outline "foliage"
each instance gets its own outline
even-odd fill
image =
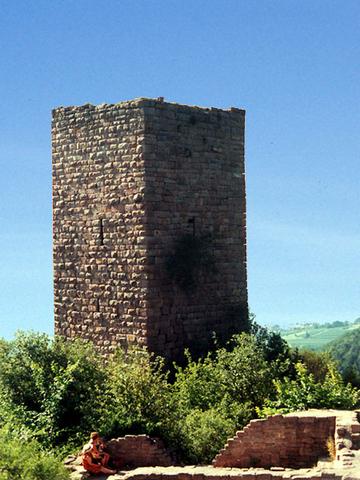
[[[280,378],[287,376],[291,378],[295,376],[295,371],[294,367],[297,361],[299,361],[299,355],[297,350],[292,350],[287,343],[278,332],[271,331],[255,322],[255,316],[252,314],[251,323],[251,328],[250,332],[254,337],[258,346],[262,352],[264,357],[272,371],[271,376],[275,378],[279,377]]]
[[[277,396],[275,400],[268,400],[263,408],[258,408],[259,414],[264,416],[279,413],[284,413],[311,408],[320,408],[351,409],[357,406],[360,398],[358,390],[354,388],[349,384],[345,385],[341,376],[334,364],[329,364],[329,370],[325,377],[324,381],[317,383],[313,375],[307,371],[305,365],[299,362],[296,366],[297,375],[295,379],[291,380],[287,378],[283,380],[275,380],[274,384],[277,392]]]
[[[197,409],[206,410],[215,404],[221,402],[223,395],[221,380],[219,374],[219,370],[215,368],[215,362],[210,353],[204,358],[196,361],[192,359],[190,354],[186,351],[187,363],[185,367],[177,367],[176,378],[173,389],[177,400],[177,404],[180,411],[186,412],[192,409]]]
[[[187,452],[187,460],[193,463],[210,463],[215,456],[223,446],[227,438],[234,434],[234,425],[233,421],[220,411],[214,408],[203,411],[195,408],[191,410],[181,423],[180,435],[183,441],[181,447],[183,452]]]
[[[229,435],[245,425],[255,413],[255,405],[262,404],[269,393],[268,388],[272,389],[270,371],[261,351],[253,337],[247,334],[235,335],[227,348],[219,348],[214,354],[210,354],[203,359],[195,361],[187,354],[188,362],[185,368],[178,367],[173,389],[177,407],[177,413],[181,444],[179,448],[183,450],[183,456],[189,461],[208,461],[210,457],[226,440]]]
[[[247,423],[253,415],[256,403],[263,400],[266,395],[267,374],[266,363],[261,357],[261,353],[251,336],[241,335],[234,339],[231,351],[221,348],[213,356],[209,354],[205,359],[193,360],[187,353],[187,366],[177,367],[174,382],[170,383],[161,361],[140,350],[133,350],[125,354],[121,351],[107,367],[108,376],[107,388],[103,395],[105,400],[103,409],[102,430],[105,435],[116,436],[128,433],[146,433],[160,436],[168,443],[187,461],[207,461],[225,441],[228,436]]]
[[[107,376],[107,386],[102,395],[103,401],[101,425],[101,430],[108,436],[116,436],[133,433],[146,433],[152,435],[160,435],[167,438],[171,435],[170,431],[174,424],[174,406],[171,394],[171,387],[161,359],[153,357],[144,350],[138,349],[132,349],[126,353],[119,350],[116,355],[108,365],[106,370]]]
[[[356,388],[360,389],[360,371],[354,366],[350,366],[342,371],[342,376],[345,382],[347,382],[354,386]]]
[[[152,356],[143,350],[120,351],[106,364],[95,354],[91,346],[81,341],[67,342],[37,334],[19,334],[13,342],[0,341],[0,425],[12,424],[12,430],[18,430],[21,438],[33,438],[27,443],[37,450],[39,444],[48,449],[67,449],[82,444],[90,431],[99,430],[106,438],[128,434],[147,434],[161,437],[174,449],[183,461],[208,462],[223,445],[228,437],[244,426],[257,412],[262,415],[280,411],[284,412],[307,408],[353,408],[359,399],[359,391],[344,383],[333,362],[324,354],[292,352],[279,335],[258,326],[252,322],[252,334],[236,334],[229,343],[206,356],[195,361],[187,351],[185,366],[175,366],[171,379],[161,359]],[[307,364],[296,362],[300,358]],[[9,479],[0,475],[0,480]]]
[[[82,441],[84,432],[91,430],[98,422],[98,411],[97,404],[104,382],[98,360],[91,347],[81,342],[66,343],[59,339],[52,341],[47,335],[33,333],[27,334],[19,333],[15,340],[1,345],[0,354],[0,385],[1,389],[0,400],[2,422],[10,422],[28,427],[42,443],[49,446],[58,445],[71,441],[77,443]]]
[[[39,443],[32,439],[26,438],[26,436],[16,435],[12,432],[14,426],[10,427],[3,427],[0,431],[0,480],[67,480],[70,478],[68,473],[63,466],[61,460],[57,458],[53,455],[41,449]]]
[[[299,357],[302,363],[306,366],[308,373],[312,374],[314,378],[315,382],[320,382],[326,380],[326,375],[330,373],[330,368],[333,364],[332,363],[330,354],[326,352],[317,352],[309,350],[303,350],[299,352]]]
[[[360,386],[360,328],[359,328],[344,335],[340,338],[329,345],[328,350],[331,356],[339,363],[339,367],[345,378],[356,386]]]
[[[188,354],[188,365],[184,368],[178,367],[174,387],[178,399],[177,402],[181,409],[186,410],[194,408],[205,410],[215,407],[220,409],[233,418],[236,423],[242,423],[243,419],[233,415],[236,411],[244,413],[243,405],[246,405],[246,415],[267,397],[269,386],[271,389],[271,379],[269,379],[269,369],[261,351],[253,337],[247,334],[241,334],[233,337],[227,349],[223,347],[218,349],[213,355],[209,354],[206,358],[194,362]]]
[[[255,337],[245,333],[233,336],[232,340],[229,344],[228,349],[224,348],[219,349],[216,353],[217,366],[221,373],[223,385],[225,386],[225,398],[227,394],[232,402],[242,403],[240,404],[249,403],[254,410],[256,405],[262,404],[272,388],[271,375],[271,371],[268,363],[265,358],[266,354],[257,343]]]
[[[255,337],[257,345],[261,348],[266,359],[266,360],[271,361],[275,360],[289,351],[289,348],[285,340],[284,341],[280,334],[273,331],[270,331],[266,328],[256,323],[253,316],[252,320],[251,329],[251,334]]]

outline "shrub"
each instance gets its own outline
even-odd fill
[[[174,417],[174,405],[171,395],[171,386],[167,379],[168,375],[164,370],[163,360],[152,356],[144,350],[138,349],[133,349],[126,353],[119,351],[107,367],[107,387],[102,396],[103,401],[101,427],[102,432],[108,436],[117,436],[129,433],[159,435],[166,439],[171,437],[175,422]]]
[[[15,340],[0,345],[0,385],[1,389],[0,400],[2,422],[11,422],[17,425],[23,425],[30,429],[35,437],[45,445],[50,447],[64,444],[70,441],[77,443],[82,442],[84,434],[98,425],[99,415],[98,400],[105,385],[100,363],[91,346],[79,341],[65,343],[61,339],[51,340],[47,335],[30,333],[30,334],[19,333]]]
[[[299,354],[302,363],[306,366],[308,373],[313,374],[315,382],[321,382],[325,380],[327,374],[329,374],[332,363],[330,354],[323,352],[317,352],[309,350],[301,350]]]
[[[145,433],[162,437],[185,461],[208,462],[223,444],[227,437],[249,421],[254,411],[255,402],[263,397],[266,383],[266,366],[258,350],[252,351],[254,344],[250,337],[245,335],[235,339],[230,353],[220,348],[216,354],[196,361],[187,353],[187,366],[176,368],[174,384],[170,383],[162,360],[153,357],[143,350],[131,350],[127,353],[119,351],[114,359],[107,365],[107,387],[102,397],[104,401],[103,406],[102,433],[107,436],[116,436],[132,433]]]
[[[333,363],[329,363],[327,373],[324,381],[317,383],[313,375],[308,373],[307,368],[300,361],[296,366],[297,377],[293,380],[287,379],[274,381],[277,392],[277,396],[275,400],[265,402],[264,408],[258,408],[258,413],[262,415],[271,415],[275,413],[286,413],[298,410],[304,410],[310,408],[320,408],[351,409],[357,406],[359,402],[359,391],[349,384],[345,385],[339,372]]]
[[[193,360],[189,352],[186,352],[187,363],[185,367],[177,367],[173,392],[177,399],[178,410],[182,412],[185,416],[192,409],[206,410],[220,403],[224,395],[223,385],[221,381],[220,371],[216,366],[216,362],[213,357],[209,354],[203,359]]]
[[[222,413],[215,409],[211,409],[203,411],[198,409],[192,409],[181,423],[181,427],[182,447],[188,461],[196,463],[210,463],[217,453],[224,445],[228,437],[234,434],[234,425],[232,420],[228,418]]]
[[[246,334],[234,336],[227,348],[220,348],[213,354],[195,361],[187,354],[188,363],[184,368],[177,367],[173,390],[173,394],[176,401],[179,437],[178,446],[186,460],[201,462],[208,462],[223,445],[227,437],[234,434],[237,429],[241,428],[254,416],[256,404],[262,404],[272,386],[269,370],[261,352],[254,338]]]
[[[187,410],[194,408],[204,410],[221,406],[223,410],[228,405],[229,409],[227,413],[235,410],[234,405],[246,405],[250,409],[262,403],[272,389],[272,384],[269,369],[262,352],[253,337],[247,334],[240,334],[233,337],[232,341],[228,344],[228,348],[219,348],[213,355],[209,354],[206,358],[194,362],[188,354],[188,362],[186,367],[177,369],[174,387],[178,403],[182,409]]]
[[[253,336],[245,333],[233,336],[232,341],[229,342],[228,349],[222,348],[217,350],[216,357],[216,367],[219,371],[225,395],[229,397],[231,401],[240,404],[250,404],[253,410],[257,405],[261,405],[264,401],[271,393],[273,389],[272,380],[272,373],[268,363],[265,358],[264,352],[259,346]]]
[[[0,430],[0,480],[67,480],[70,478],[69,474],[65,469],[60,460],[48,452],[42,450],[38,442],[25,437],[17,436],[10,432],[10,428],[4,427]]]
[[[294,378],[296,374],[294,366],[300,359],[298,351],[295,349],[291,349],[285,340],[281,337],[280,333],[272,331],[260,325],[255,322],[255,317],[252,313],[250,317],[251,323],[251,327],[250,332],[254,338],[258,347],[262,353],[262,355],[267,363],[273,378],[282,378],[287,377]]]
[[[26,432],[24,438],[34,437],[46,448],[67,450],[84,442],[90,431],[97,430],[107,437],[129,434],[147,434],[161,437],[187,461],[208,463],[224,443],[227,437],[245,425],[257,412],[261,415],[315,407],[328,408],[353,408],[359,400],[359,392],[349,385],[345,385],[334,364],[325,355],[321,360],[324,367],[320,381],[301,363],[294,364],[294,358],[286,345],[276,336],[258,328],[257,335],[237,334],[228,344],[203,358],[195,361],[187,353],[187,365],[175,368],[173,381],[170,382],[162,360],[152,356],[143,350],[120,351],[105,365],[98,357],[91,346],[79,341],[71,343],[37,334],[19,334],[13,342],[0,341],[0,426],[11,423],[13,428]],[[42,459],[37,469],[48,468],[37,443],[27,442],[38,452],[34,457]],[[4,446],[1,455],[9,471],[12,461]],[[318,359],[308,355],[307,360],[316,369]]]

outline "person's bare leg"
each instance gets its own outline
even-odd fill
[[[103,466],[101,468],[101,473],[108,474],[115,474],[116,472],[116,470],[112,470]]]

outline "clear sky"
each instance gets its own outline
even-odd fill
[[[359,174],[360,152],[360,0],[68,0],[0,0],[0,308],[0,336],[10,337],[16,329],[31,329],[52,333],[51,181],[50,121],[52,108],[62,105],[112,103],[141,96],[155,97],[164,96],[168,101],[205,106],[227,107],[235,106],[247,109],[246,159],[247,171],[249,304],[260,323],[286,325],[297,322],[315,321],[352,320],[360,315],[360,267]]]

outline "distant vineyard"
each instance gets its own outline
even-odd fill
[[[327,347],[328,344],[353,331],[360,328],[360,318],[352,322],[340,322],[340,321],[324,324],[306,324],[287,330],[281,330],[280,333],[284,340],[286,340],[290,346],[294,348],[314,350],[322,350]]]

